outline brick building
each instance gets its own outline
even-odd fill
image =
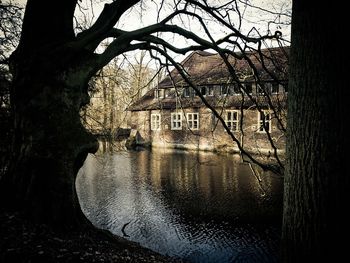
[[[137,136],[137,144],[149,144],[153,147],[167,147],[206,150],[219,150],[240,152],[234,137],[249,153],[261,153],[270,155],[275,150],[280,153],[284,153],[285,143],[286,108],[287,91],[288,47],[268,49],[246,53],[236,53],[232,56],[227,57],[226,63],[219,55],[201,51],[196,51],[190,54],[181,64],[186,76],[194,85],[190,86],[176,69],[172,70],[169,75],[162,80],[157,87],[151,90],[138,101],[129,107],[131,117],[129,125]],[[231,70],[227,65],[227,61],[232,66]],[[226,124],[227,128],[225,129],[222,121]]]

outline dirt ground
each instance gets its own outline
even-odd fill
[[[19,263],[24,262],[29,263],[44,262],[48,263],[53,262],[82,262],[86,263],[95,262],[140,262],[179,263],[184,261],[164,256],[142,247],[137,244],[122,238],[116,237],[112,239],[100,234],[94,232],[90,233],[72,232],[63,234],[55,232],[44,225],[36,225],[24,219],[20,214],[6,211],[0,211],[0,262],[5,263]]]

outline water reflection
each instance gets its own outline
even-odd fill
[[[277,262],[279,238],[279,223],[281,219],[282,189],[282,180],[270,174],[263,174],[260,183],[252,173],[249,166],[230,156],[223,156],[210,153],[193,153],[178,151],[140,151],[138,152],[122,152],[111,154],[106,153],[98,157],[90,156],[81,170],[77,180],[77,187],[83,211],[96,226],[109,230],[118,235],[123,236],[122,229],[123,225],[130,222],[125,229],[130,239],[161,253],[184,258],[194,262],[273,262]]]

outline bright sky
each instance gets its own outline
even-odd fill
[[[252,30],[253,27],[262,35],[267,33],[268,29],[272,32],[278,30],[283,33],[283,37],[289,42],[290,36],[290,16],[284,16],[285,12],[291,15],[292,0],[237,0],[240,5],[239,9],[243,17],[242,23],[241,32],[247,34],[249,31],[251,36],[256,36],[256,31]],[[159,5],[159,1],[143,0],[141,6],[137,5],[130,11],[123,16],[117,27],[126,30],[133,30],[157,22],[157,18]],[[110,0],[92,0],[95,4],[92,13],[91,8],[90,0],[83,0],[82,5],[89,9],[88,15],[90,20],[96,19],[101,11],[104,3],[112,1]],[[184,25],[190,30],[201,36],[206,37],[203,29],[196,20],[192,19],[179,19],[172,22],[179,25]],[[228,33],[229,31],[211,20],[207,20],[206,24],[213,36],[217,39]],[[172,34],[163,34],[161,38],[178,47],[184,46],[189,43],[183,38],[175,36]],[[173,12],[173,7],[169,4],[164,4],[160,17],[161,18]],[[238,18],[236,13],[232,13],[231,20],[238,26]],[[229,2],[226,0],[213,0],[213,3],[218,4]],[[27,0],[14,0],[19,3],[25,4]],[[184,56],[178,56],[176,60],[182,60]],[[76,15],[78,16],[82,14],[76,9]],[[266,44],[273,47],[274,43],[271,42]],[[284,45],[290,45],[286,41]],[[164,1],[166,2],[173,3],[173,1]],[[246,6],[242,3],[248,3]],[[263,10],[269,10],[269,13]],[[255,8],[250,7],[255,6]]]
[[[248,5],[245,10],[242,6],[240,9],[244,16],[244,23],[247,30],[254,26],[260,31],[266,31],[268,21],[276,20],[277,16],[263,11],[262,8],[276,13],[287,13],[291,14],[292,0],[237,0],[241,3],[246,2],[250,5],[258,8],[250,8]],[[130,30],[154,23],[157,16],[157,7],[160,7],[156,3],[157,1],[144,0],[142,6],[143,11],[140,13],[140,5],[137,5],[132,11],[125,15],[121,23],[121,27],[125,29]],[[271,23],[270,27],[272,31],[277,30],[281,30],[286,31],[286,37],[288,37],[290,29],[289,25],[283,26],[288,18],[282,15],[274,22],[280,22],[280,24]],[[92,0],[94,3],[94,17],[96,18],[102,9],[103,3],[110,2],[112,0]],[[168,14],[172,12],[172,5],[167,7],[163,7],[164,12],[162,13]],[[21,5],[25,6],[27,0],[15,0],[13,1],[21,4]],[[85,0],[82,2],[87,2],[86,6],[91,10],[90,0]],[[217,0],[213,3],[223,3],[228,1],[221,0]],[[282,25],[282,28],[277,27]]]

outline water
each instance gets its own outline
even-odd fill
[[[97,157],[89,156],[79,174],[77,180],[77,189],[82,209],[89,219],[98,227],[109,230],[113,233],[139,243],[144,246],[166,255],[180,257],[191,262],[278,262],[278,255],[282,206],[282,179],[277,176],[267,173],[254,176],[249,165],[240,163],[238,156],[176,151],[145,151],[106,153]]]

